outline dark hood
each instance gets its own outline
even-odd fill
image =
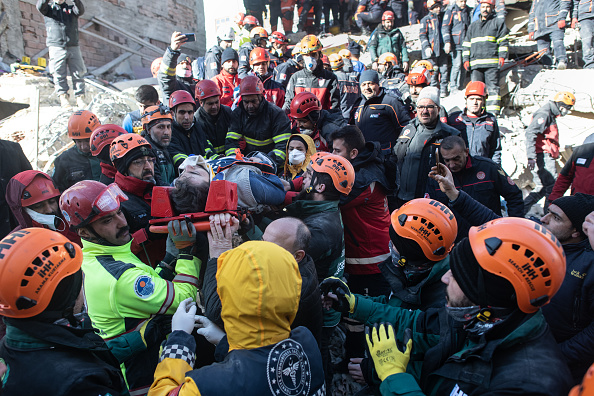
[[[39,175],[53,182],[53,180],[46,174],[40,171],[32,170],[28,170],[19,173],[9,180],[6,190],[6,200],[12,212],[19,224],[19,228],[26,228],[32,226],[32,221],[28,214],[27,215],[21,204],[21,198],[26,187],[32,182],[35,177]]]
[[[390,190],[388,181],[386,177],[382,151],[379,142],[366,142],[365,147],[352,162],[355,172],[355,180],[352,192],[347,196],[341,198],[340,204],[344,205],[359,196],[362,192],[368,188],[371,183],[376,182],[380,184],[386,191]]]

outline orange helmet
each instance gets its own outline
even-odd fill
[[[323,47],[321,43],[318,38],[314,35],[310,34],[311,35],[306,35],[301,41],[301,53],[304,55],[315,52],[321,51]]]
[[[243,20],[243,25],[248,25],[259,26],[259,20],[254,16],[250,15],[246,15]]]
[[[195,98],[199,101],[201,101],[214,96],[220,96],[221,94],[220,90],[217,84],[213,81],[209,79],[205,79],[200,81],[196,86],[195,91]]]
[[[79,246],[70,242],[66,237],[59,233],[48,229],[35,227],[23,229],[12,233],[0,241],[0,314],[7,317],[16,318],[30,318],[40,314],[47,308],[59,283],[67,277],[74,274],[80,270],[82,261],[82,252]]]
[[[434,69],[434,65],[428,60],[422,60],[415,62],[414,67],[414,68],[423,67],[429,71],[431,73],[433,73]]]
[[[398,65],[398,61],[395,55],[396,54],[394,54],[390,52],[386,52],[381,55],[378,59],[378,64],[383,65],[387,64],[388,62],[395,66]]]
[[[458,231],[456,218],[450,209],[438,201],[425,198],[418,198],[407,202],[391,214],[391,222],[392,226],[398,235],[405,238],[413,240],[421,247],[425,256],[430,260],[435,262],[441,260],[447,256],[453,247]]]
[[[406,79],[407,84],[415,86],[428,85],[430,84],[430,74],[428,70],[422,67],[420,68],[416,68],[412,70]]]
[[[265,62],[269,62],[271,58],[269,53],[265,48],[257,47],[250,52],[249,62],[251,66],[258,63]]]
[[[28,170],[19,173],[9,180],[8,190],[12,190],[12,185],[16,183],[25,186],[21,198],[21,207],[27,207],[52,198],[60,196],[60,192],[49,175],[40,171],[32,170]]]
[[[343,58],[351,59],[351,52],[347,49],[341,49],[338,54]]]
[[[290,111],[289,116],[296,119],[301,118],[305,118],[313,111],[321,111],[322,107],[320,100],[312,93],[308,91],[304,91],[297,94],[293,99],[290,106]]]
[[[286,36],[283,34],[277,31],[274,31],[270,36],[270,41],[280,44],[288,44],[288,40]]]
[[[560,102],[568,106],[574,106],[576,101],[576,99],[574,95],[570,92],[564,91],[560,92],[559,92],[555,95],[554,100],[556,102]]]
[[[245,17],[245,14],[242,12],[238,12],[240,13],[236,14],[233,20],[233,22],[240,26],[243,26],[243,21]]]
[[[162,62],[163,57],[158,57],[160,58],[157,58],[152,62],[151,67],[150,67],[153,78],[157,78],[158,73]]]
[[[114,139],[111,144],[110,149],[110,158],[113,163],[122,158],[132,150],[138,147],[145,147],[151,150],[151,145],[146,139],[141,136],[137,134],[131,133],[121,135]]]
[[[511,283],[515,291],[518,308],[525,313],[534,313],[542,306],[548,303],[559,289],[563,281],[566,270],[566,260],[562,246],[555,236],[543,226],[527,219],[512,217],[506,217],[493,220],[480,226],[471,228],[468,237],[475,257],[482,269],[505,279]]]
[[[389,20],[394,20],[395,18],[395,13],[389,10],[387,11],[385,11],[382,15],[382,21]]]
[[[250,38],[255,38],[256,35],[260,37],[258,38],[268,38],[268,34],[265,28],[258,26],[256,27],[254,27],[250,32]]]
[[[104,124],[99,127],[93,131],[90,142],[90,146],[91,152],[93,156],[98,156],[105,147],[109,146],[114,139],[119,136],[128,133],[127,131],[118,125],[114,124]]]
[[[486,85],[484,82],[478,81],[470,81],[467,86],[465,93],[465,97],[471,96],[474,95],[481,96],[485,98],[488,96],[487,93]]]
[[[101,125],[99,120],[96,115],[91,112],[87,110],[80,110],[73,113],[70,117],[68,123],[68,137],[72,139],[89,139],[95,129]]]
[[[332,179],[335,188],[341,193],[347,195],[350,193],[354,184],[355,176],[355,172],[351,163],[346,159],[337,155],[329,153],[321,153],[319,152],[312,155],[310,163],[315,172],[328,174]]]
[[[343,67],[344,64],[343,59],[341,56],[335,53],[336,54],[332,54],[328,57],[332,69],[334,70],[338,70]]]
[[[262,82],[257,76],[249,75],[240,81],[240,96],[249,95],[264,95],[264,87]]]
[[[120,203],[129,199],[121,190],[115,182],[107,186],[97,181],[89,180],[83,180],[68,188],[62,195],[60,199],[60,209],[64,218],[70,226],[76,229],[83,227],[120,208]]]
[[[155,106],[150,106],[146,108],[144,113],[141,118],[142,118],[142,124],[144,129],[148,130],[150,123],[157,120],[168,120],[173,121],[172,112],[163,106],[157,105]]]
[[[495,5],[495,0],[480,0],[479,4],[480,3],[486,3],[492,5],[494,8],[496,4]]]
[[[568,396],[589,396],[594,395],[594,363],[588,370],[584,377],[582,382],[580,385],[576,385],[570,392]]]

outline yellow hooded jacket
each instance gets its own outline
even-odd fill
[[[311,156],[317,152],[315,144],[313,140],[310,136],[303,134],[292,134],[287,142],[286,149],[286,155],[283,175],[284,179],[288,180],[292,180],[304,173],[310,161]],[[298,165],[291,165],[289,162],[289,145],[291,141],[297,138],[303,140],[306,144],[307,147],[305,159],[302,164]]]

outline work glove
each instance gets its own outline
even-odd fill
[[[465,70],[468,71],[470,70],[470,65],[469,61],[465,61],[463,65]]]
[[[404,336],[404,343],[399,346],[396,340],[393,326],[389,323],[381,325],[375,324],[370,335],[368,326],[365,331],[367,342],[374,365],[379,378],[383,381],[391,375],[405,372],[409,361],[412,347],[412,333],[411,329],[406,329]]]
[[[577,18],[573,18],[571,22],[571,28],[574,29],[576,28],[578,21],[578,19]]]
[[[557,23],[559,29],[564,29],[566,26],[566,20],[564,19],[560,20]]]
[[[197,232],[193,224],[184,220],[173,220],[168,223],[168,229],[169,237],[175,245],[175,247],[181,251],[189,247],[193,246],[196,240],[196,236]]]
[[[431,57],[433,53],[431,49],[432,48],[426,48],[424,52],[425,52],[426,59],[427,58],[431,58]]]
[[[205,337],[207,341],[216,346],[225,335],[225,332],[223,331],[210,320],[206,316],[196,315],[195,318],[195,325],[197,328],[197,333]]]
[[[534,159],[528,159],[528,166],[529,170],[534,170],[536,166],[536,160]]]
[[[528,39],[531,41],[533,41],[534,37],[534,32],[530,32],[528,36]]]
[[[189,334],[191,334],[194,328],[195,322],[195,316],[197,309],[196,303],[194,302],[192,298],[187,298],[181,302],[172,318],[171,325],[171,331],[182,330]]]
[[[172,317],[169,315],[158,315],[148,320],[147,320],[139,330],[139,332],[145,345],[147,348],[163,341],[170,332],[172,324]]]
[[[505,59],[500,57],[499,59],[499,63],[498,61],[500,67],[502,67],[504,65],[505,61]]]
[[[448,54],[451,52],[451,43],[448,42],[444,44],[444,51],[447,55]]]
[[[327,295],[330,291],[338,297],[338,301],[332,301],[332,308],[341,313],[354,312],[356,298],[350,291],[347,285],[340,279],[336,277],[329,277],[320,283],[320,288],[323,295]]]

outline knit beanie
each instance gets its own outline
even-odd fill
[[[146,156],[150,156],[157,157],[152,149],[145,146],[141,146],[133,149],[122,158],[114,162],[114,165],[120,174],[127,175],[130,164],[135,160],[142,157]]]
[[[437,87],[427,86],[422,89],[418,97],[417,102],[418,103],[423,99],[429,99],[433,101],[437,106],[440,106],[440,97],[439,90]]]
[[[573,226],[582,234],[583,234],[582,226],[588,214],[594,211],[594,196],[592,195],[581,193],[577,193],[572,196],[563,196],[553,201],[552,204],[556,205],[562,210],[572,223]]]
[[[360,44],[355,41],[351,41],[348,45],[348,49],[351,53],[352,55],[359,56],[361,51],[361,48]]]
[[[365,82],[372,82],[379,85],[379,76],[376,70],[365,70],[361,73],[359,81],[361,85]]]
[[[425,255],[421,247],[415,240],[402,237],[397,234],[392,225],[390,225],[389,230],[390,239],[401,257],[405,257],[407,261],[414,264],[417,263],[426,263],[431,261]]]
[[[455,245],[450,254],[450,267],[454,278],[461,289],[469,300],[476,304],[480,305],[481,294],[479,291],[480,286],[479,275],[480,270],[483,275],[483,287],[487,306],[505,308],[517,308],[517,304],[515,290],[510,282],[481,268],[473,252],[468,238],[465,238]]]
[[[239,61],[239,57],[238,54],[233,48],[229,47],[224,50],[221,57],[221,65],[227,61],[230,60],[234,60]]]

